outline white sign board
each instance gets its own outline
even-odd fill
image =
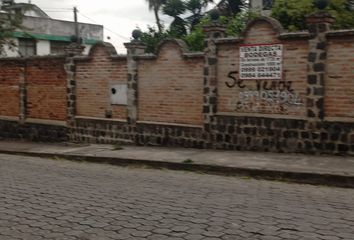
[[[111,104],[120,105],[127,105],[127,84],[119,84],[115,85],[112,85],[110,88],[110,96]]]
[[[283,44],[263,44],[261,45],[244,45],[240,47],[240,79],[282,79],[282,70],[283,48]]]

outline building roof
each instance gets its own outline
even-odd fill
[[[35,4],[27,3],[15,3],[14,1],[11,1],[7,2],[3,2],[3,7],[10,10],[17,11],[21,11],[24,16],[29,16],[46,18],[50,18],[45,12],[36,5]]]

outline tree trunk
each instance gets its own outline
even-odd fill
[[[154,12],[157,26],[160,33],[162,32],[162,27],[159,16],[158,9],[156,8],[154,8]]]

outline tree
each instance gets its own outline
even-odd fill
[[[154,28],[150,26],[148,26],[148,31],[144,32],[141,33],[141,35],[140,39],[147,47],[146,52],[149,53],[154,53],[159,42],[168,37],[170,36],[168,34],[162,27],[161,31],[158,31]]]
[[[190,25],[190,30],[193,30],[197,24],[199,24],[204,15],[203,10],[207,7],[209,3],[213,3],[215,1],[211,0],[188,0],[186,3],[186,8],[191,14],[190,16],[186,18]]]
[[[244,30],[248,21],[257,17],[260,17],[258,13],[248,10],[244,10],[234,16],[230,17],[225,16],[221,16],[219,20],[222,25],[226,27],[226,34],[229,36],[239,36]],[[211,20],[208,18],[203,18],[200,23],[196,25],[195,29],[183,38],[186,42],[189,47],[191,51],[202,51],[204,47],[205,34],[203,31],[203,26],[209,24]]]
[[[186,10],[186,6],[184,1],[180,0],[167,0],[162,9],[163,13],[170,16],[174,18],[170,26],[170,34],[175,37],[180,37],[186,35],[187,33],[185,20],[179,15],[182,15]]]
[[[2,1],[0,4],[0,54],[3,55],[4,53],[4,47],[5,45],[9,47],[10,49],[16,47],[16,45],[13,40],[11,40],[12,35],[15,30],[19,29],[23,29],[22,22],[22,12],[18,11],[16,11],[13,7],[15,3],[12,1]]]
[[[192,51],[202,51],[204,47],[205,34],[203,31],[203,25],[209,24],[211,20],[205,13],[204,11],[209,3],[214,2],[211,0],[167,0],[161,9],[163,13],[174,18],[168,31],[162,31],[158,32],[153,28],[149,27],[148,31],[142,33],[141,41],[148,45],[147,52],[154,52],[156,49],[157,43],[167,37],[180,38],[184,40]],[[222,16],[219,21],[225,26],[227,35],[232,36],[237,36],[243,31],[247,22],[251,19],[259,15],[244,7],[245,1],[238,1],[238,8],[233,8],[234,15]],[[182,18],[187,10],[192,14],[184,19]],[[190,27],[189,32],[186,29],[188,22]],[[232,0],[226,2],[233,2]]]
[[[159,15],[159,12],[161,8],[166,1],[167,0],[146,0],[149,5],[149,9],[153,11],[155,16],[156,22],[159,32],[162,32],[162,28],[163,29]]]
[[[218,8],[224,16],[234,16],[239,13],[247,7],[247,4],[245,0],[222,0],[217,4]]]
[[[291,31],[302,30],[307,29],[306,20],[306,16],[317,11],[313,3],[313,0],[277,0],[272,10],[272,17],[276,18],[283,26],[285,28]],[[354,19],[353,0],[331,0],[330,5],[325,9],[337,20],[332,27],[336,29],[345,28],[354,28]]]

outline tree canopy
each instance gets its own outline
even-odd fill
[[[157,26],[160,32],[162,31],[162,24],[159,15],[159,11],[160,11],[162,6],[165,4],[166,0],[146,0],[147,4],[148,2],[149,10],[153,10],[155,17]]]
[[[238,35],[242,32],[248,21],[260,15],[260,13],[248,9],[248,2],[244,0],[219,0],[218,2],[211,0],[159,0],[161,4],[160,7],[163,14],[173,17],[171,25],[166,30],[162,27],[157,30],[152,27],[142,34],[142,39],[148,46],[147,52],[153,52],[158,42],[163,39],[169,37],[181,38],[185,40],[191,50],[196,51],[203,51],[204,35],[202,26],[211,21],[207,15],[210,4],[215,3],[222,16],[219,20],[226,28],[226,32],[228,36],[234,36]],[[281,23],[286,30],[295,31],[307,29],[306,20],[306,16],[319,10],[314,5],[314,0],[275,0],[271,15]],[[331,0],[329,5],[325,10],[332,14],[336,21],[332,28],[339,29],[354,28],[354,0]]]
[[[147,46],[147,52],[154,52],[158,42],[165,38],[170,37],[180,38],[186,41],[192,51],[199,51],[203,50],[204,36],[202,26],[211,21],[207,15],[208,9],[210,9],[210,4],[215,3],[214,0],[166,0],[164,1],[160,0],[161,5],[159,7],[162,13],[173,18],[173,20],[168,28],[164,29],[162,25],[156,29],[153,27],[149,26],[147,31],[142,33],[141,39]],[[220,20],[226,26],[228,35],[235,35],[241,32],[246,23],[248,18],[252,15],[246,8],[246,1],[242,0],[221,0],[216,6],[223,16]]]
[[[22,25],[22,13],[18,11],[16,11],[12,8],[13,4],[12,2],[7,3],[4,1],[0,3],[0,55],[4,55],[4,47],[6,44],[9,48],[13,48],[16,46],[12,39],[11,38],[13,33],[16,29],[20,29],[23,28]]]
[[[276,0],[273,8],[272,9],[272,17],[276,18],[283,26],[286,30],[287,29],[291,31],[302,30],[307,29],[306,20],[306,16],[316,11],[313,0]],[[332,28],[339,29],[354,28],[354,0],[331,0],[329,6],[325,10],[332,14],[332,15],[336,20]]]

